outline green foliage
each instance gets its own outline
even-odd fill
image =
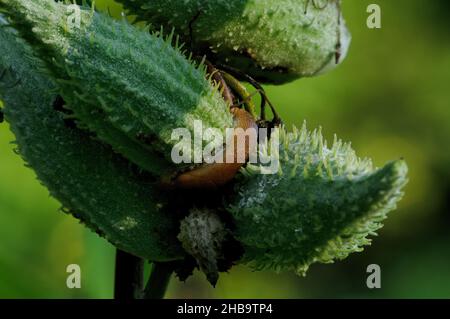
[[[195,120],[202,120],[204,126],[222,129],[232,126],[232,121],[226,104],[218,92],[206,78],[203,64],[197,68],[191,60],[187,60],[177,44],[172,48],[172,36],[165,40],[160,36],[139,30],[124,21],[119,22],[107,16],[96,13],[89,8],[82,8],[80,26],[68,26],[69,14],[68,6],[51,0],[33,2],[3,0],[3,5],[16,28],[45,62],[60,89],[63,96],[78,122],[80,127],[86,127],[102,140],[110,145],[118,152],[145,169],[157,175],[170,172],[173,168],[170,158],[171,150],[175,143],[171,138],[172,130],[181,127],[193,130]]]
[[[401,190],[406,183],[407,165],[401,160],[389,163],[381,169],[374,169],[368,159],[360,160],[348,144],[344,144],[335,138],[332,148],[327,148],[320,131],[308,132],[305,124],[300,131],[295,129],[291,134],[281,130],[279,151],[280,167],[278,174],[267,175],[261,174],[261,166],[249,165],[246,169],[248,177],[236,188],[239,194],[229,208],[237,225],[236,237],[244,245],[245,251],[244,261],[258,269],[293,270],[303,275],[313,262],[329,263],[336,259],[342,259],[352,252],[361,251],[363,245],[369,244],[368,235],[374,235],[376,230],[382,227],[381,223],[402,195]],[[269,156],[271,151],[266,149],[262,156]]]
[[[19,39],[12,28],[8,27],[0,19],[0,71],[7,70],[0,83],[0,97],[5,103],[4,113],[15,135],[20,154],[35,171],[39,179],[49,190],[73,215],[81,220],[89,227],[118,247],[147,259],[163,261],[181,258],[184,253],[176,238],[178,225],[165,208],[166,199],[156,192],[151,178],[136,171],[130,163],[112,151],[110,147],[92,139],[86,132],[65,125],[63,113],[55,111],[53,104],[57,95],[57,87],[47,76],[38,71],[42,68],[42,62],[32,56],[32,49]]]
[[[234,66],[247,73],[263,81],[282,83],[299,77],[312,76],[336,66],[336,54],[338,50],[341,55],[337,62],[342,61],[346,54],[350,40],[350,36],[341,15],[339,0],[312,1],[308,0],[217,0],[213,1],[195,0],[118,0],[133,14],[137,15],[138,19],[151,23],[156,27],[162,25],[169,29],[173,27],[188,41],[194,40],[196,48],[208,51],[217,61]]]

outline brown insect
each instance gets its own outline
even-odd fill
[[[172,185],[176,188],[190,189],[197,188],[216,188],[223,185],[232,180],[244,163],[238,162],[237,146],[234,146],[234,159],[232,162],[224,163],[205,164],[197,168],[179,175],[172,181]],[[245,110],[238,108],[233,108],[229,111],[233,114],[235,124],[235,128],[241,128],[245,131],[249,128],[253,128],[257,129],[256,123],[253,117]],[[236,145],[239,138],[239,134],[242,134],[242,130],[235,131],[233,143]],[[245,147],[245,158],[247,161],[249,154],[248,147]]]
[[[197,168],[180,174],[172,178],[166,179],[162,183],[165,188],[186,189],[215,189],[230,182],[235,176],[244,163],[238,161],[238,149],[237,144],[247,129],[252,128],[257,130],[258,126],[266,126],[264,107],[268,100],[262,87],[254,80],[246,76],[243,77],[256,88],[261,95],[261,117],[257,122],[254,106],[251,100],[252,95],[229,73],[216,69],[211,63],[206,62],[207,67],[213,81],[219,84],[224,99],[230,106],[230,112],[233,116],[234,122],[234,131],[232,145],[234,146],[233,151],[234,160],[230,162],[208,164],[204,164]],[[270,125],[277,125],[281,123],[277,114],[269,100],[269,104],[272,109],[274,115],[274,119]],[[245,161],[247,161],[249,156],[249,145],[248,136],[243,136],[246,138],[245,143]],[[227,155],[227,149],[222,153]],[[238,100],[235,96],[235,94],[239,96]],[[246,108],[241,108],[242,105]]]

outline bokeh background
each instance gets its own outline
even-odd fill
[[[288,273],[254,272],[245,267],[236,267],[222,277],[214,290],[198,272],[185,283],[172,279],[167,297],[198,298],[347,298],[450,298],[450,156],[449,146],[450,118],[450,2],[446,0],[343,0],[343,11],[353,36],[350,53],[345,63],[331,73],[314,79],[304,79],[279,87],[267,87],[270,96],[288,125],[299,124],[306,120],[310,128],[320,126],[329,141],[334,133],[351,142],[359,155],[371,157],[379,167],[389,160],[405,157],[410,169],[410,179],[405,196],[397,210],[391,213],[379,235],[365,251],[331,265],[313,265],[305,278]],[[13,151],[13,136],[4,122],[0,127],[0,298],[112,298],[115,248],[79,224],[77,220],[59,211],[60,206],[37,181],[34,174]],[[70,290],[66,286],[66,265],[77,263],[82,267],[82,288]],[[366,266],[373,263],[381,265],[382,289],[369,290],[366,286]],[[366,7],[374,2],[382,7],[382,29],[368,29]],[[109,0],[97,1],[98,6],[118,15],[121,8]]]

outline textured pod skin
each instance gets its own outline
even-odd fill
[[[223,129],[232,126],[232,118],[227,105],[216,88],[212,86],[208,80],[203,66],[197,67],[183,55],[179,49],[171,46],[172,39],[167,40],[137,29],[124,21],[119,22],[85,7],[81,8],[80,26],[69,26],[70,11],[68,5],[57,3],[52,0],[28,1],[1,0],[1,5],[23,37],[30,43],[36,53],[42,56],[61,90],[62,95],[78,121],[79,126],[86,128],[127,158],[141,167],[157,175],[164,174],[173,170],[170,154],[176,142],[171,139],[172,129],[177,128],[188,128],[193,134],[194,120],[202,120],[203,127]]]
[[[247,262],[257,269],[269,268],[277,270],[293,270],[303,275],[313,262],[329,263],[336,259],[342,259],[352,252],[361,251],[363,246],[370,243],[369,235],[374,235],[376,230],[382,227],[382,222],[402,196],[401,188],[406,184],[407,165],[401,160],[390,163],[380,169],[374,169],[370,161],[358,159],[349,144],[344,144],[336,139],[331,149],[327,148],[319,131],[308,133],[305,126],[300,130],[288,135],[283,129],[280,134],[280,172],[272,176],[259,174],[260,167],[247,165],[247,173],[252,178],[245,179],[237,190],[239,194],[234,200],[230,208],[237,227],[236,237],[244,246],[245,254],[243,262]]]
[[[179,226],[165,207],[166,199],[154,191],[152,180],[149,176],[139,174],[131,167],[129,162],[112,151],[110,147],[93,139],[85,131],[65,126],[63,114],[54,110],[53,103],[56,97],[57,88],[48,77],[38,70],[43,67],[42,62],[33,57],[31,48],[18,38],[12,28],[5,27],[0,15],[0,71],[7,69],[7,74],[0,82],[0,98],[5,104],[4,112],[14,134],[21,156],[35,171],[39,179],[60,202],[76,217],[80,219],[89,227],[121,249],[146,259],[157,261],[173,260],[183,258],[184,252],[176,238]],[[10,88],[20,78],[20,83]]]
[[[173,27],[188,41],[193,40],[196,47],[203,47],[205,52],[209,52],[212,60],[233,66],[263,82],[282,83],[301,77],[313,76],[331,69],[343,60],[347,52],[350,41],[350,36],[340,11],[340,0],[182,0],[118,0],[133,14],[137,15],[138,19],[150,22],[155,26],[162,25],[169,29]]]

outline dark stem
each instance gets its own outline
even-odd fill
[[[115,277],[114,298],[120,300],[140,299],[142,295],[144,272],[144,260],[121,250],[117,249],[116,251],[115,272]]]
[[[149,279],[145,288],[143,298],[146,299],[163,299],[164,296],[173,271],[173,266],[169,263],[162,263],[156,262],[152,264],[152,270]]]

